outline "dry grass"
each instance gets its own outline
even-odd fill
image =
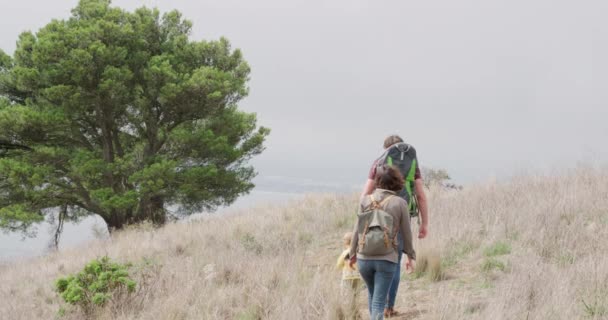
[[[333,269],[335,260],[341,249],[341,236],[353,224],[356,196],[310,196],[282,207],[261,207],[224,216],[214,216],[190,223],[171,224],[159,230],[142,227],[115,234],[111,241],[93,243],[81,248],[0,267],[0,319],[55,319],[62,303],[52,289],[53,279],[80,270],[88,260],[105,255],[117,260],[134,262],[138,267],[132,271],[140,284],[138,292],[129,299],[119,299],[96,313],[98,319],[338,319],[345,313],[339,300],[339,272]],[[398,298],[398,306],[407,319],[608,319],[608,169],[582,168],[559,176],[527,176],[503,184],[493,183],[471,187],[461,191],[430,191],[431,225],[429,238],[418,242],[419,266],[425,264],[427,269],[404,279]],[[61,319],[82,319],[81,313],[69,310]],[[359,305],[365,315],[365,293]]]

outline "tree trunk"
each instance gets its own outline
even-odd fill
[[[137,214],[133,219],[135,223],[149,221],[158,226],[164,225],[166,222],[166,213],[164,209],[164,200],[162,196],[152,196],[144,198],[140,201],[139,208]]]
[[[111,233],[114,231],[123,229],[126,223],[124,215],[120,214],[120,212],[113,210],[112,211],[109,216],[103,216],[103,218],[107,225],[109,233],[110,232]]]
[[[162,197],[158,196],[153,196],[150,200],[150,207],[152,219],[152,222],[156,225],[164,225],[166,222],[166,213],[164,209],[164,201]]]
[[[65,221],[67,217],[67,213],[68,207],[67,205],[62,205],[59,209],[59,211],[57,217],[57,224],[53,237],[50,242],[48,246],[48,248],[52,251],[58,251],[59,247],[60,238],[63,231],[64,220]]]

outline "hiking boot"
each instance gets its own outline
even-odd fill
[[[394,310],[394,308],[390,307],[392,308],[385,308],[384,312],[384,316],[385,318],[389,318],[397,316],[399,313],[398,311]]]

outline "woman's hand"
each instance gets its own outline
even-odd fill
[[[405,268],[406,266],[406,273],[409,274],[413,273],[415,269],[416,263],[416,261],[408,257],[406,263]]]
[[[349,263],[349,267],[352,269],[354,269],[354,266],[357,260],[356,255],[355,255],[351,257],[350,256]]]

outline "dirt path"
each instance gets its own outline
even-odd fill
[[[480,256],[470,255],[463,258],[455,264],[444,269],[445,277],[440,281],[432,281],[425,275],[416,278],[412,275],[405,274],[402,267],[402,276],[395,309],[401,313],[389,319],[418,320],[438,318],[435,311],[437,305],[435,300],[439,291],[452,290],[460,295],[467,297],[467,305],[463,307],[468,311],[475,312],[485,306],[486,290],[491,287],[491,281],[484,274],[479,272]],[[324,258],[318,261],[328,261],[333,265],[337,256],[336,252],[340,252],[341,248],[327,241],[322,247],[322,254]],[[360,294],[358,303],[359,313],[364,320],[369,319],[367,291],[364,287]]]

